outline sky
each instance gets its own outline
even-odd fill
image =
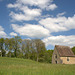
[[[72,47],[75,46],[75,0],[0,0],[0,38],[10,38],[16,36],[21,36],[22,39],[41,39],[45,44],[47,49],[54,49],[54,46],[57,45],[63,45]]]

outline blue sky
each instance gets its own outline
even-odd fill
[[[0,39],[1,37],[5,38],[9,38],[19,35],[17,36],[21,36],[22,39],[40,39],[44,41],[46,45],[46,48],[49,49],[53,49],[55,45],[64,45],[72,47],[75,46],[75,0],[0,0]]]

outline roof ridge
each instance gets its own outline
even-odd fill
[[[60,56],[75,56],[73,52],[69,46],[56,45],[54,46],[56,47],[58,52]]]

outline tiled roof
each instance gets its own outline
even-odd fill
[[[75,56],[70,47],[68,46],[55,45],[55,49],[56,48],[58,52],[61,57],[72,56],[70,57],[75,57]]]

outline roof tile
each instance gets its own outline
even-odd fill
[[[55,45],[55,47],[57,50],[60,56],[64,57],[69,56],[74,57],[75,56],[70,47],[68,46]]]

